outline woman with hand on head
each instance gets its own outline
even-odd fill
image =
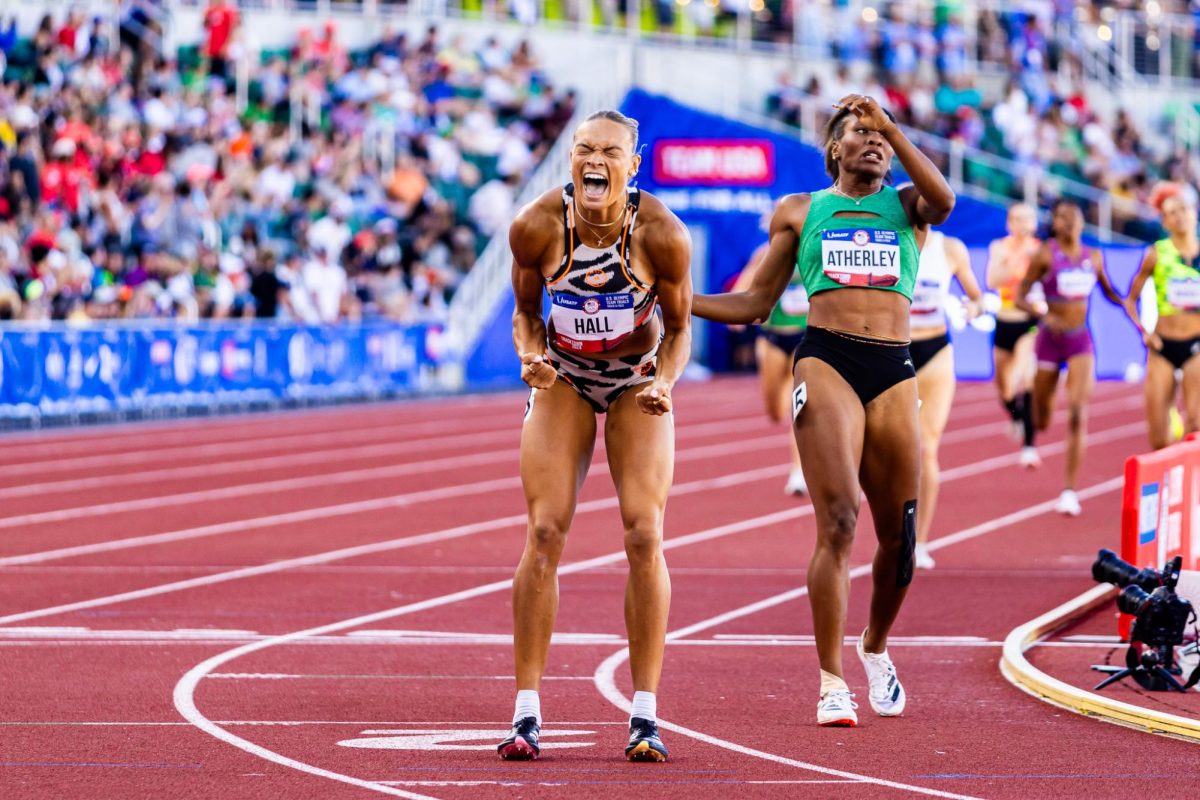
[[[857,526],[861,492],[866,494],[878,539],[868,628],[859,636],[856,650],[868,676],[870,705],[883,717],[903,712],[907,699],[886,649],[888,636],[912,579],[920,463],[916,379],[910,352],[910,305],[917,274],[920,245],[930,225],[943,223],[954,207],[955,195],[936,167],[899,129],[892,116],[870,97],[850,94],[838,103],[824,133],[825,163],[833,185],[821,191],[782,198],[771,220],[769,249],[749,288],[742,292],[694,298],[694,313],[717,322],[748,324],[766,318],[799,269],[809,296],[808,326],[794,361],[793,425],[815,512],[817,540],[807,576],[821,676],[817,722],[828,727],[857,725],[856,705],[844,679],[842,655],[849,586],[849,557]],[[914,182],[897,190],[888,184],[894,156]]]

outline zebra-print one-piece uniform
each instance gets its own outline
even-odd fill
[[[566,241],[562,266],[545,282],[551,302],[547,357],[561,379],[570,385],[598,413],[604,413],[629,388],[654,379],[658,341],[648,353],[612,359],[602,357],[653,318],[657,300],[655,288],[640,282],[630,267],[630,250],[640,196],[637,189],[628,189],[628,202],[619,234],[610,246],[598,250],[584,243],[578,237],[575,225],[574,186],[568,183],[563,192],[563,213]]]

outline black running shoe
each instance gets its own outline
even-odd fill
[[[668,750],[661,739],[656,722],[641,718],[634,717],[630,723],[630,737],[625,753],[628,759],[635,762],[662,762],[668,759]]]
[[[535,717],[525,717],[514,724],[508,737],[501,742],[497,748],[499,756],[505,760],[536,760],[540,754],[539,740],[540,726]]]

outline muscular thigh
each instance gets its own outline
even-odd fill
[[[917,496],[920,462],[919,429],[917,402],[917,380],[907,380],[895,385],[867,405],[861,473],[863,489],[877,519],[882,512],[889,509],[899,512],[905,503],[914,500]]]
[[[532,392],[521,435],[521,477],[530,512],[546,512],[566,517],[558,521],[565,525],[573,513],[575,501],[591,461],[596,435],[596,417],[589,405],[564,382],[558,381],[549,389]]]
[[[760,338],[759,359],[759,368],[765,401],[773,406],[782,419],[787,419],[790,411],[784,398],[792,383],[792,354],[782,350]]]
[[[924,366],[917,376],[918,394],[921,401],[919,415],[921,436],[927,441],[938,441],[947,423],[955,391],[955,377],[952,347],[946,347]]]
[[[841,375],[827,363],[816,358],[804,358],[799,361],[795,370],[795,386],[803,393],[803,405],[794,423],[799,451],[802,461],[816,466],[806,473],[810,494],[818,511],[836,502],[858,504],[859,491],[858,480],[859,465],[862,458],[865,412],[857,395]]]
[[[636,395],[643,387],[635,387],[624,394],[610,407],[605,423],[604,435],[610,470],[621,506],[621,511],[627,525],[634,521],[634,517],[644,519],[646,515],[662,515],[673,478],[674,452],[674,417],[670,414],[655,416],[644,413],[637,406]]]

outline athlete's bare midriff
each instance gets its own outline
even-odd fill
[[[845,332],[865,337],[894,341],[908,341],[910,337],[909,317],[911,304],[908,299],[896,292],[868,288],[849,287],[821,292],[811,298],[808,322],[809,326]]]

